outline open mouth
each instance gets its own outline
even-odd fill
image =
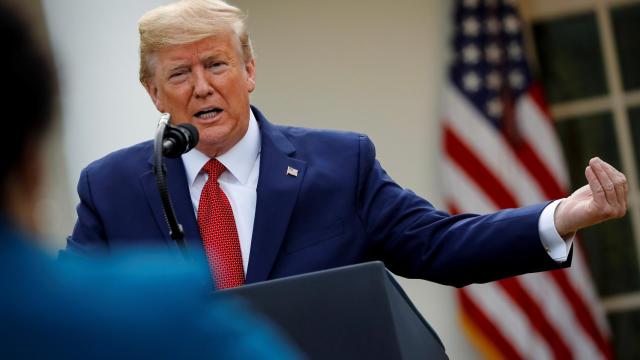
[[[194,114],[194,116],[200,119],[211,119],[215,117],[223,111],[222,109],[218,108],[209,108],[200,111]]]

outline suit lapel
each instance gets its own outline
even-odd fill
[[[176,159],[172,159],[164,158],[165,166],[167,170],[167,180],[169,193],[178,221],[183,227],[185,238],[190,254],[196,259],[200,260],[204,255],[200,234],[192,204],[183,162],[180,158]],[[148,201],[157,224],[163,236],[168,242],[174,246],[173,241],[170,237],[169,232],[155,178],[152,169],[152,158],[149,159],[150,166],[149,170],[142,174],[140,178]]]
[[[268,279],[269,274],[274,264],[286,232],[291,214],[295,205],[300,187],[305,174],[306,162],[290,157],[294,154],[295,149],[279,130],[269,123],[257,109],[252,108],[260,126],[261,136],[260,174],[257,189],[257,201],[249,263],[246,278],[247,284]],[[293,175],[294,171],[287,172],[289,168],[297,170],[297,175]]]
[[[251,107],[260,126],[261,138],[260,173],[257,188],[257,200],[249,263],[245,282],[250,283],[267,280],[275,261],[287,230],[288,224],[306,171],[306,162],[293,158],[296,149],[277,128],[270,124],[258,110]],[[184,227],[185,239],[191,254],[196,260],[207,263],[191,199],[183,162],[179,159],[165,159],[165,165],[167,169],[168,187],[170,195],[178,220]],[[152,161],[150,156],[149,163],[149,170],[143,173],[140,178],[143,188],[156,222],[165,240],[174,246],[169,234],[154,174],[151,167]],[[296,176],[287,173],[289,167],[298,171]]]

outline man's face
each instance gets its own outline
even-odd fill
[[[153,68],[153,77],[147,81],[146,88],[158,110],[162,112],[170,113],[172,124],[190,123],[199,130],[200,140],[196,148],[211,157],[223,154],[236,144],[247,132],[249,115],[249,94],[255,89],[255,64],[253,60],[245,64],[241,53],[239,41],[233,32],[229,32],[188,44],[168,47],[156,53]]]

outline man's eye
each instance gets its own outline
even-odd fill
[[[186,74],[186,72],[184,71],[178,71],[180,72],[175,72],[170,74],[170,79],[175,78]]]
[[[212,69],[216,69],[220,68],[226,64],[223,62],[210,62],[207,67]]]

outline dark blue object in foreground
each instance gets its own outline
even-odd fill
[[[278,359],[297,359],[296,354],[286,346],[268,325],[256,319],[231,301],[210,302],[210,287],[190,265],[177,256],[169,257],[165,254],[151,254],[150,250],[139,254],[123,255],[112,259],[90,259],[86,261],[68,258],[62,263],[57,263],[33,246],[35,240],[8,225],[0,213],[0,359]]]

